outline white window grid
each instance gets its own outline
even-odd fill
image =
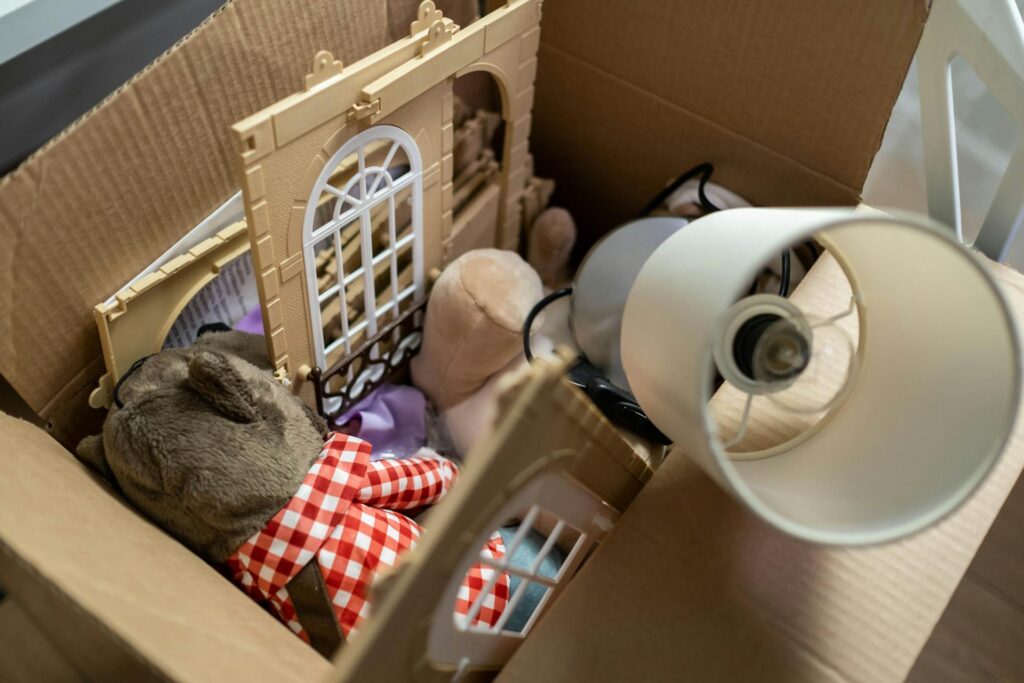
[[[311,330],[315,346],[315,361],[320,369],[328,369],[328,359],[341,349],[345,355],[352,353],[354,339],[364,331],[368,338],[378,334],[380,318],[389,315],[396,320],[404,302],[419,300],[425,293],[423,258],[422,191],[422,162],[417,145],[409,134],[396,126],[380,125],[368,129],[352,137],[328,161],[313,187],[305,212],[303,249]],[[336,270],[333,284],[319,292],[316,268],[316,246],[331,239],[335,254]],[[357,220],[359,225],[360,255],[358,267],[349,273],[345,273],[343,252],[342,231]],[[333,297],[339,300],[341,336],[325,345],[322,309]],[[398,195],[407,188],[411,189],[411,231],[401,239],[397,239],[396,204]],[[387,246],[374,254],[371,211],[383,203],[387,205]],[[363,285],[364,313],[361,320],[350,326],[347,296],[348,289],[360,279]],[[340,163],[353,154],[357,157],[357,169],[341,188],[331,185],[331,175]],[[377,266],[388,261],[390,281],[385,302],[379,307],[374,274]],[[408,247],[412,249],[413,283],[400,289],[398,257]],[[335,197],[330,219],[317,226],[317,209],[324,192]],[[367,148],[381,142],[390,145],[381,164],[367,166]],[[410,168],[393,178],[389,170],[399,151],[403,152]]]
[[[589,542],[588,535],[569,525],[564,519],[558,518],[537,555],[528,568],[512,565],[511,559],[534,525],[542,511],[540,505],[532,505],[523,518],[508,545],[502,558],[496,559],[487,553],[481,552],[478,561],[492,570],[488,581],[479,592],[466,615],[454,614],[455,623],[458,630],[476,633],[496,635],[501,633],[525,637],[564,578],[568,567],[572,565],[577,555]],[[502,573],[516,576],[521,579],[516,589],[510,596],[502,614],[493,625],[484,623],[474,624],[482,608],[486,603]],[[545,592],[521,630],[506,629],[506,624],[527,591],[531,583],[544,586]],[[575,532],[578,536],[553,577],[541,574],[541,566],[551,553],[555,545],[567,530]]]
[[[454,573],[436,606],[428,638],[427,657],[434,664],[454,667],[452,681],[461,680],[471,669],[496,669],[504,665],[571,579],[595,544],[609,531],[618,517],[618,512],[610,507],[597,495],[560,470],[547,470],[533,476],[490,515],[486,524],[478,526],[479,533],[460,563],[460,569]],[[522,578],[496,625],[473,624],[500,577],[500,572]],[[466,615],[459,615],[455,610],[457,596],[466,574],[474,563],[483,563],[487,570],[485,584]],[[545,587],[545,593],[521,628],[507,628],[507,623],[530,583]],[[504,558],[496,560],[481,550],[494,529],[506,526],[510,519],[521,519],[520,525],[506,546]],[[512,565],[511,556],[534,528],[547,538],[528,567]],[[553,577],[542,573],[542,562],[558,544],[566,553]]]

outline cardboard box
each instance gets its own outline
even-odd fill
[[[103,368],[91,310],[238,189],[230,125],[300,89],[312,55],[325,48],[348,64],[395,39],[410,5],[397,2],[235,0],[0,183],[0,372],[44,419],[49,432],[0,416],[0,582],[82,673],[100,680],[317,680],[342,675],[196,557],[144,520],[81,467],[66,450],[96,430],[103,416],[85,403]],[[553,0],[545,4],[532,125],[532,148],[540,172],[559,180],[558,202],[570,207],[582,228],[581,250],[641,206],[669,178],[701,161],[714,160],[717,180],[764,206],[855,204],[928,14],[925,0],[880,0],[824,7],[819,3],[592,2]],[[505,680],[574,680],[671,679],[896,680],[906,674],[1022,466],[1024,447],[1018,437],[985,487],[959,512],[928,532],[898,544],[859,550],[824,550],[783,538],[736,505],[682,457],[671,457],[502,673]],[[834,283],[823,274],[805,284],[827,297]],[[341,666],[353,672],[352,654],[342,654]],[[1017,274],[997,268],[1000,277],[1017,281]]]
[[[719,487],[692,461],[671,454],[588,562],[499,676],[499,681],[574,680],[643,680],[900,681],[906,677],[1024,466],[1024,423],[1018,414],[1016,427],[1003,456],[984,483],[960,509],[924,531],[893,543],[861,548],[828,548],[795,540],[758,519]],[[849,300],[849,287],[836,262],[827,256],[819,261],[791,298],[805,311],[827,302]],[[1007,267],[991,263],[991,273],[1004,287],[1019,329],[1024,316],[1023,275]],[[752,443],[777,443],[779,426],[759,422],[747,431]],[[721,391],[712,401],[717,411],[741,413],[744,401]]]

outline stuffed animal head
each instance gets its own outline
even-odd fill
[[[77,448],[78,457],[114,483],[136,507],[200,555],[215,563],[223,561],[279,511],[295,493],[322,447],[327,430],[325,422],[271,375],[262,337],[238,332],[220,332],[204,334],[192,348],[165,350],[153,356],[120,382],[117,393],[120,406],[112,408],[105,422],[102,435],[85,438]]]

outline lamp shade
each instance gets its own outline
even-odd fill
[[[622,362],[634,396],[652,421],[676,443],[676,451],[694,458],[711,476],[768,522],[795,536],[822,543],[854,545],[887,541],[920,530],[954,509],[980,483],[1003,449],[1017,413],[1021,381],[1019,342],[1005,299],[979,260],[925,218],[866,214],[847,209],[734,209],[701,217],[663,242],[640,269],[625,306],[621,336]],[[779,251],[812,236],[835,257],[853,289],[858,324],[847,378],[840,393],[822,405],[824,416],[808,431],[763,453],[730,454],[708,407],[717,374],[735,374],[753,399],[763,385],[743,363],[724,362],[721,357],[738,358],[753,328],[761,348],[774,319],[786,324],[773,338],[768,360],[788,359],[776,377],[798,376],[816,352],[811,340],[815,332],[789,300],[747,296],[751,280]]]
[[[574,338],[583,355],[600,370],[616,386],[628,389],[628,380],[622,368],[620,351],[622,316],[625,303],[637,274],[655,249],[673,234],[688,224],[686,219],[662,216],[639,219],[608,233],[589,252],[577,271],[571,303],[571,324]]]

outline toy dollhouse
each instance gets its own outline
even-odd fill
[[[329,385],[342,369],[331,361],[350,355],[365,342],[379,343],[388,323],[401,325],[426,298],[428,273],[456,256],[458,248],[477,244],[516,248],[520,230],[519,202],[529,176],[528,140],[540,20],[540,2],[514,2],[462,30],[430,3],[423,2],[408,38],[346,68],[325,51],[316,56],[302,92],[287,98],[234,126],[242,150],[240,174],[270,356],[281,378],[298,384],[308,398],[312,388],[324,395],[336,394]],[[501,170],[487,180],[478,200],[455,215],[453,81],[458,75],[482,69],[495,76],[503,100],[504,146]],[[359,391],[373,370],[367,367],[349,377]],[[317,260],[334,262],[328,273],[317,272]],[[394,342],[400,354],[408,344],[406,334]]]
[[[236,124],[246,221],[236,222],[130,285],[96,310],[108,371],[91,403],[109,406],[111,384],[137,358],[157,350],[183,306],[231,260],[249,249],[255,270],[269,355],[281,380],[292,383],[308,400],[337,405],[337,360],[350,357],[371,339],[380,352],[383,329],[410,330],[409,313],[423,307],[431,273],[470,248],[489,246],[516,249],[525,219],[535,216],[546,193],[532,175],[528,144],[541,3],[516,1],[461,29],[428,2],[422,2],[409,37],[346,67],[324,51],[315,56],[303,90]],[[474,70],[490,73],[500,94],[503,137],[500,166],[487,148],[467,160],[456,159],[460,138],[476,135],[479,127],[494,127],[476,116],[457,123],[453,80]],[[359,379],[357,371],[345,397],[365,392],[370,372]],[[116,322],[131,307],[131,324]],[[160,282],[159,297],[145,294]],[[177,285],[162,284],[172,275]]]
[[[138,278],[95,310],[108,371],[90,398],[94,408],[109,405],[116,380],[139,358],[158,351],[183,307],[237,258],[248,254],[255,274],[268,353],[277,377],[329,419],[382,383],[403,377],[418,346],[431,280],[451,259],[475,247],[517,248],[522,230],[546,203],[551,187],[533,177],[528,147],[541,0],[514,0],[462,29],[427,0],[421,3],[409,36],[349,66],[323,51],[315,55],[302,90],[236,124],[244,216]],[[566,360],[544,360],[507,379],[501,418],[484,446],[474,451],[455,491],[427,522],[430,533],[397,574],[376,590],[375,615],[342,655],[355,680],[397,680],[408,676],[448,678],[499,669],[650,476],[652,468],[563,377]],[[479,557],[478,541],[510,520],[541,531],[548,540],[541,558],[556,544],[565,557],[555,576],[517,569],[523,587],[539,586],[544,598],[525,625],[471,626],[453,616],[455,593],[472,562],[485,561],[498,570],[511,571],[506,563]],[[478,70],[491,74],[501,96],[500,115],[464,112],[453,92],[454,79]],[[500,150],[465,143],[489,138],[500,124],[504,140]],[[394,649],[397,641],[409,652],[382,665],[380,648]]]

